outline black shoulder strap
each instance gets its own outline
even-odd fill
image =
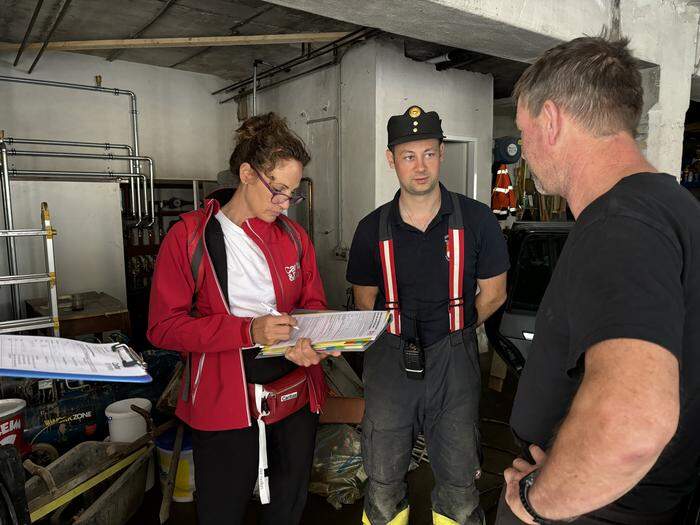
[[[380,209],[379,232],[379,242],[393,239],[392,238],[392,231],[390,222],[389,218],[393,201],[383,205]]]
[[[464,229],[464,226],[462,214],[462,209],[458,194],[449,191],[453,207],[453,211],[449,219],[449,229]]]

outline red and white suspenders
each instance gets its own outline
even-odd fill
[[[453,207],[453,211],[449,219],[449,227],[446,245],[446,253],[449,263],[449,296],[448,311],[450,323],[450,332],[462,330],[465,326],[463,291],[464,248],[464,231],[461,206],[457,195],[450,192]],[[379,247],[384,285],[385,308],[393,314],[387,329],[390,334],[401,336],[401,322],[394,248],[390,218],[390,213],[393,202],[384,205],[380,211],[379,236]]]

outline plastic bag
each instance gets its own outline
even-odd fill
[[[310,492],[326,497],[328,503],[336,509],[340,509],[343,504],[351,504],[362,497],[367,478],[363,468],[360,433],[355,427],[344,424],[329,424],[319,426],[317,435],[316,446],[309,488]]]

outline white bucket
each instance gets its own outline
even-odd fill
[[[150,413],[152,404],[148,399],[138,398],[131,398],[118,401],[109,405],[105,410],[105,414],[107,418],[111,442],[132,442],[143,436],[147,431],[147,426],[144,417],[129,408],[132,404],[144,409]]]

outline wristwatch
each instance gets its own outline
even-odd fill
[[[535,470],[520,480],[519,485],[519,494],[522,505],[536,523],[545,525],[551,522],[542,517],[534,510],[529,501],[528,497],[528,493],[536,478],[538,471]]]

